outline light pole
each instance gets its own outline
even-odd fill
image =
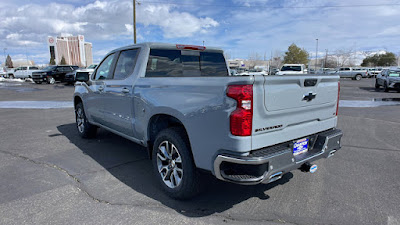
[[[134,44],[136,44],[136,0],[133,0],[133,29],[134,33],[133,31],[134,35],[133,33],[134,37]]]
[[[317,69],[318,57],[318,37],[316,40],[316,55],[315,68],[315,72],[317,70],[316,67]]]

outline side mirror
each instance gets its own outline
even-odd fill
[[[89,73],[78,73],[80,72],[76,73],[76,81],[85,82],[89,81]]]

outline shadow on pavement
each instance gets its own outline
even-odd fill
[[[100,129],[97,138],[88,140],[79,137],[74,124],[66,124],[57,127],[61,134],[65,136],[85,154],[89,156],[103,167],[116,178],[134,190],[145,195],[186,216],[193,217],[201,217],[225,211],[242,202],[250,198],[258,198],[266,201],[269,197],[265,192],[275,187],[286,183],[293,177],[293,173],[287,173],[279,180],[270,184],[261,184],[253,186],[246,186],[229,183],[218,180],[210,174],[202,172],[200,177],[202,186],[200,194],[192,199],[184,201],[173,200],[164,194],[158,184],[152,169],[152,164],[148,157],[147,152],[145,148],[110,132]]]

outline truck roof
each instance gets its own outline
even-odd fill
[[[197,45],[196,45],[174,44],[170,43],[148,42],[145,42],[137,44],[131,45],[130,45],[118,48],[113,50],[108,53],[107,54],[107,55],[113,52],[128,49],[135,47],[150,48],[156,48],[169,49],[173,50],[182,49],[177,47],[179,46],[187,46],[202,48],[204,47],[206,52],[222,52],[224,51],[220,48],[214,47],[208,47]],[[191,49],[194,50],[196,49]]]

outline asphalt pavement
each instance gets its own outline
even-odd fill
[[[42,101],[53,101],[60,104],[72,101],[73,87],[62,84],[48,85],[39,85],[26,82],[0,82],[0,224],[385,224],[392,225],[400,223],[400,93],[375,91],[373,78],[356,81],[341,78],[341,89],[338,128],[343,130],[342,149],[330,158],[317,161],[318,171],[312,174],[294,170],[275,183],[245,186],[222,182],[207,174],[202,175],[202,191],[200,195],[188,201],[177,201],[169,198],[159,189],[144,148],[100,128],[96,139],[84,140],[79,137],[75,128],[73,107],[35,108],[12,108],[13,101],[33,101],[40,106]],[[394,102],[391,106],[378,102]],[[353,107],[346,105],[350,100]],[[373,105],[365,104],[374,101]]]

